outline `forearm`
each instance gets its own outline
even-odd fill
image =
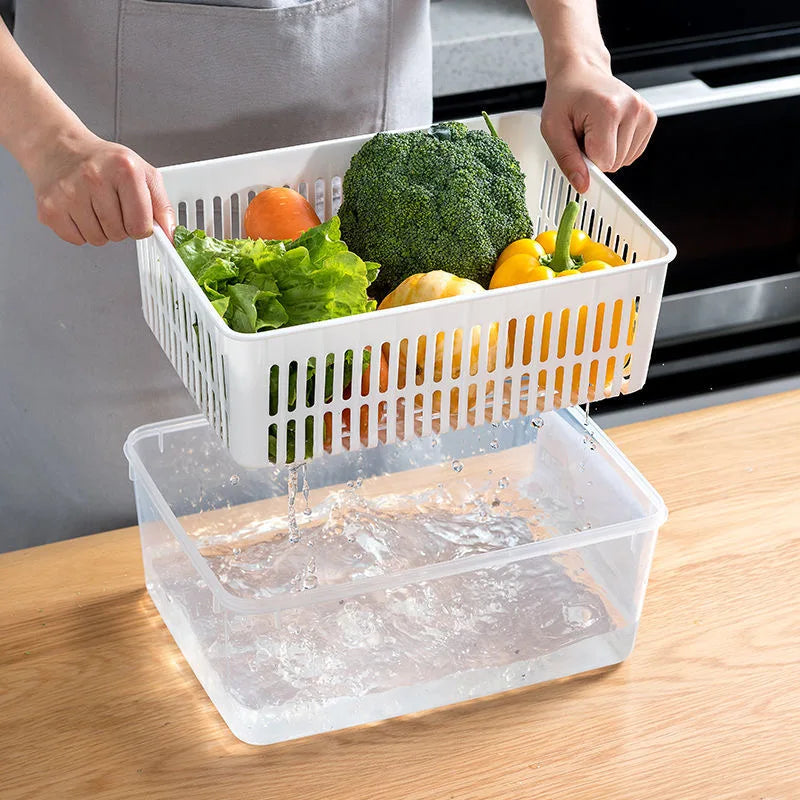
[[[4,23],[0,20],[0,142],[20,163],[26,171],[32,166],[36,154],[57,143],[64,143],[86,131],[80,120],[60,99],[36,70],[17,45]]]
[[[542,36],[545,56],[546,77],[550,79],[553,75],[574,64],[584,64],[602,68],[610,71],[610,56],[604,44],[600,30],[595,0],[526,0]]]

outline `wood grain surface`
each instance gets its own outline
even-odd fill
[[[269,747],[246,746],[232,736],[188,668],[145,593],[136,530],[112,532],[0,556],[0,790],[2,800],[96,798],[283,800],[527,800],[531,798],[583,800],[797,800],[800,796],[800,436],[800,391],[641,423],[612,431],[613,438],[662,494],[672,514],[657,545],[638,641],[631,658],[615,668],[447,708]]]

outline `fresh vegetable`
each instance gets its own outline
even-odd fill
[[[179,225],[174,232],[174,243],[179,254],[216,309],[232,329],[243,333],[251,333],[374,311],[375,302],[368,297],[367,290],[378,271],[378,264],[364,261],[349,250],[341,238],[338,218],[334,218],[309,230],[292,242],[242,239],[218,240],[199,230],[191,232]]]
[[[306,231],[320,224],[320,220],[308,200],[296,191],[286,187],[273,187],[258,193],[249,204],[244,215],[244,229],[247,237],[254,239],[281,240],[294,240]]]
[[[495,271],[510,258],[517,255],[524,255],[531,256],[538,259],[547,253],[540,243],[532,239],[526,238],[513,242],[505,248],[499,257],[495,265]]]
[[[539,257],[524,254],[512,255],[512,256],[499,264],[492,277],[490,284],[490,289],[502,288],[525,283],[552,279],[557,275],[551,268],[540,263]]]
[[[545,231],[536,238],[535,243],[545,251],[544,255],[535,255],[527,239],[510,245],[498,260],[490,285],[492,289],[554,278],[568,277],[590,272],[606,270],[625,262],[607,246],[592,241],[584,232],[573,229],[579,208],[577,203],[569,202],[563,212],[557,231]],[[581,355],[588,346],[595,352],[601,348],[606,305],[600,302],[597,307],[592,342],[586,342],[588,315],[587,305],[576,309],[563,309],[556,321],[558,325],[558,338],[556,356]],[[549,311],[542,319],[540,361],[546,361],[550,355],[550,338],[555,315]],[[623,307],[622,301],[617,301],[612,312],[610,340],[613,347],[619,341]],[[522,363],[529,364],[532,359],[534,325],[527,324],[523,341]],[[590,400],[598,394],[598,361],[593,361],[589,368],[589,386]],[[571,315],[576,313],[578,318],[573,343],[569,348],[568,335]],[[630,318],[627,343],[632,345],[635,329],[636,311],[634,306]],[[575,365],[572,381],[572,397],[576,396],[580,378],[580,365]],[[516,336],[516,322],[510,323],[508,348],[513,352]],[[564,387],[564,370],[556,372],[555,391],[560,394]],[[606,368],[605,381],[606,387],[613,379],[615,363],[611,360]]]
[[[580,250],[578,254],[582,258],[584,263],[589,263],[595,261],[599,261],[607,264],[611,267],[621,266],[626,263],[621,257],[610,248],[603,244],[589,240],[585,244]]]
[[[536,241],[545,251],[547,255],[542,261],[558,272],[571,268],[579,269],[583,264],[594,261],[600,261],[611,267],[624,265],[625,261],[609,247],[593,240],[584,232],[573,228],[579,209],[578,203],[572,201],[565,207],[557,231],[550,230],[542,232],[536,237]]]
[[[368,141],[353,158],[343,180],[343,203],[340,209],[343,236],[362,257],[380,262],[383,268],[373,288],[380,299],[412,274],[441,270],[488,287],[494,265],[500,252],[513,241],[532,236],[532,224],[526,208],[524,176],[508,145],[493,132],[470,130],[462,123],[453,122],[435,125],[426,131],[380,133]]]
[[[572,201],[564,208],[557,231],[549,230],[538,235],[535,240],[522,239],[509,245],[498,258],[489,288],[497,288],[550,278],[550,274],[534,268],[540,265],[548,267],[559,277],[600,270],[622,265],[624,261],[611,249],[590,239],[585,232],[573,229],[579,209],[578,203]]]
[[[569,254],[574,257],[579,256],[589,237],[586,233],[578,229],[572,229],[569,239]],[[548,230],[541,233],[536,237],[535,241],[543,250],[545,254],[551,254],[555,251],[558,230]]]
[[[485,289],[476,282],[439,270],[426,273],[419,273],[408,277],[379,304],[380,310],[451,297],[485,293]],[[457,329],[453,337],[450,371],[453,378],[458,378],[461,373],[463,338],[463,330]],[[433,380],[441,380],[444,368],[445,333],[440,333],[436,335]],[[470,348],[470,373],[477,371],[480,351],[481,331],[480,326],[474,326],[471,331]],[[427,348],[426,336],[420,336],[416,351],[416,378],[419,383],[423,380]],[[398,388],[405,387],[408,343],[404,342],[400,347],[398,358]],[[489,331],[487,361],[492,369],[496,357],[497,327],[496,322]]]
[[[191,232],[181,225],[175,229],[173,240],[177,251],[217,311],[231,328],[242,333],[252,333],[369,312],[375,310],[375,301],[368,297],[367,290],[378,270],[378,264],[366,262],[350,251],[341,239],[338,218],[334,218],[309,230],[292,242],[242,239],[218,240],[199,230]],[[295,410],[298,400],[297,366],[279,377],[278,370],[272,370],[270,376],[270,413],[276,413],[279,393],[279,379],[288,383],[287,407],[289,411]],[[316,396],[317,365],[312,357],[306,365],[305,382],[301,378],[299,392],[311,404]],[[325,401],[333,398],[334,361],[330,356],[324,365]],[[344,356],[343,372],[345,388],[350,384],[353,368],[353,355],[350,351]],[[306,457],[310,457],[314,421],[310,419],[306,424]],[[269,458],[276,461],[277,434],[270,431]],[[288,459],[294,461],[294,435],[288,435]],[[369,367],[369,352],[364,355],[364,369]]]

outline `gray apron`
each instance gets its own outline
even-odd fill
[[[429,124],[431,114],[431,46],[427,0],[231,0],[227,3],[163,2],[156,0],[17,0],[15,38],[39,71],[94,132],[132,147],[153,164],[163,165],[386,129]],[[33,194],[20,168],[0,150],[0,551],[130,524],[135,520],[131,488],[121,450],[127,432],[138,425],[197,410],[142,319],[134,246],[129,242],[97,248],[68,246],[37,222]]]

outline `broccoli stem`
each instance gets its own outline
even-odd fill
[[[482,111],[482,115],[485,122],[491,134],[494,138],[500,138],[487,112]]]
[[[579,211],[579,204],[572,200],[564,209],[559,223],[554,250],[549,266],[557,273],[567,269],[575,268],[575,263],[570,255],[571,234]]]

